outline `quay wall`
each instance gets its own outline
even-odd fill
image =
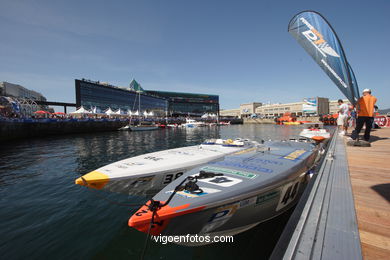
[[[275,124],[275,119],[267,118],[244,118],[244,124]],[[315,116],[311,117],[297,117],[297,121],[311,121],[314,123],[320,123],[319,118],[318,116]]]
[[[128,124],[128,120],[85,120],[81,121],[75,120],[54,121],[46,120],[38,121],[40,120],[17,120],[13,121],[7,120],[0,120],[0,142],[3,141],[18,139],[23,138],[35,137],[66,134],[77,133],[112,131]]]

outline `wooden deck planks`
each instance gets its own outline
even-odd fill
[[[357,217],[362,248],[363,257],[368,260],[375,259],[390,259],[390,161],[390,128],[384,128],[372,131],[372,138],[371,147],[351,147],[347,146],[347,155]]]

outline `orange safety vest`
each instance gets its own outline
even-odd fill
[[[371,95],[367,95],[362,97],[361,97],[358,102],[359,107],[358,116],[373,117],[374,115],[374,106],[377,100],[377,98]]]

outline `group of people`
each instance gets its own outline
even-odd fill
[[[348,125],[354,126],[355,124],[355,128],[352,132],[351,137],[352,141],[357,139],[364,125],[365,125],[364,140],[368,142],[370,138],[370,133],[373,126],[374,120],[375,105],[377,100],[378,99],[371,94],[371,89],[363,89],[363,96],[359,98],[358,102],[357,102],[355,108],[353,105],[349,105],[345,103],[340,98],[338,101],[339,107],[337,123],[340,131],[339,132],[340,135],[347,135]]]

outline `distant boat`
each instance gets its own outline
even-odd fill
[[[180,126],[189,128],[204,127],[205,125],[205,123],[196,121],[197,120],[186,118],[186,123],[185,123]]]
[[[300,136],[308,138],[318,142],[321,142],[326,140],[330,138],[330,134],[326,129],[312,128],[307,128],[309,129],[304,129],[300,132]]]
[[[130,130],[133,131],[142,131],[155,130],[159,129],[159,126],[153,125],[144,125],[140,124],[142,125],[130,126]]]

